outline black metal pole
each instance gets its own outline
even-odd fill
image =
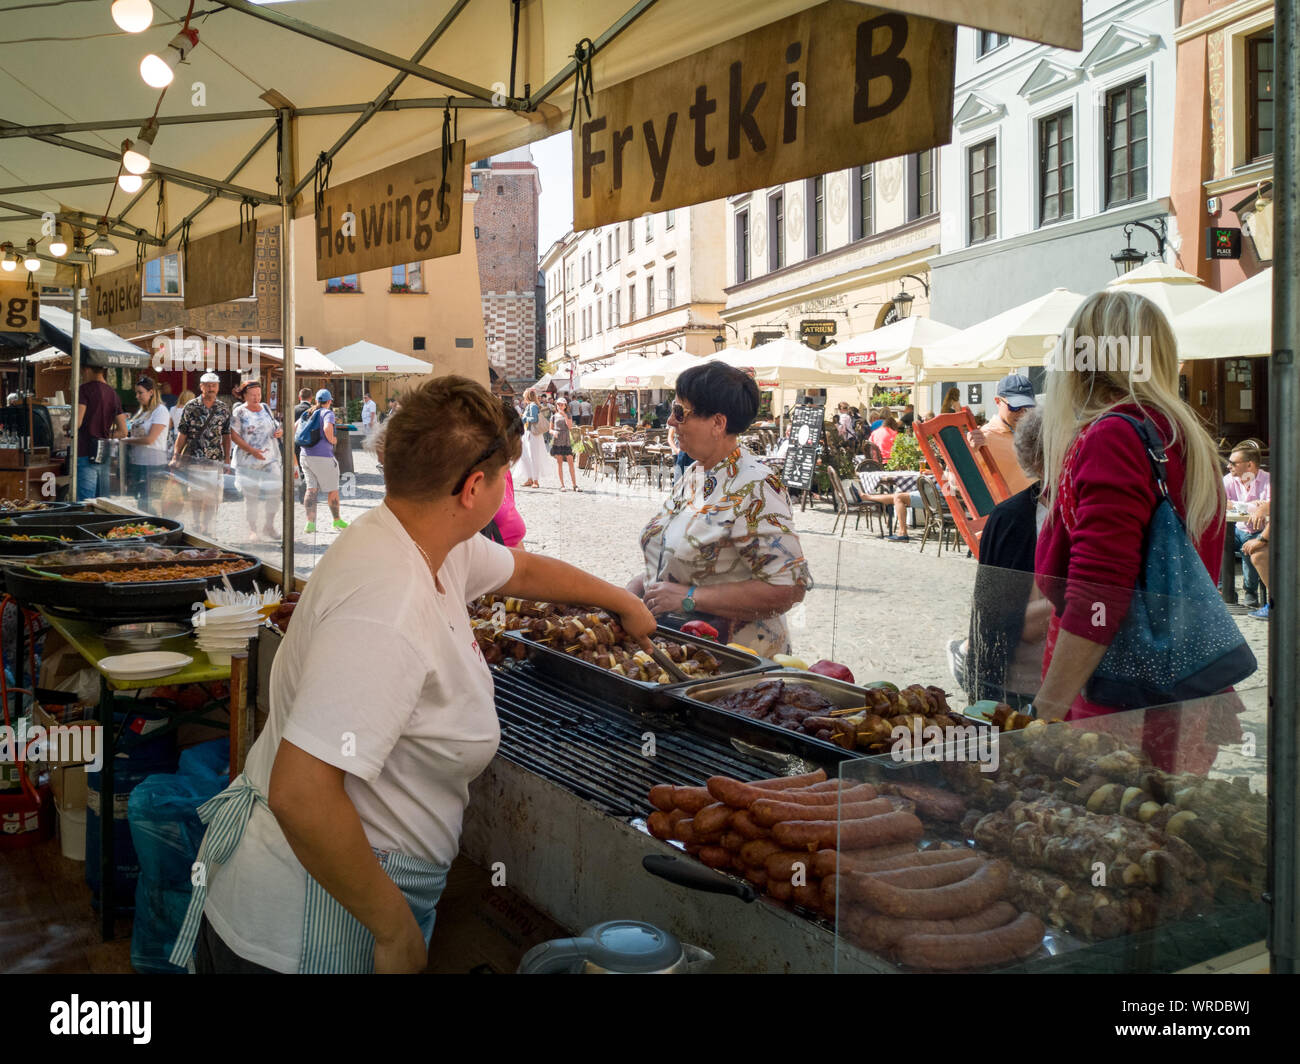
[[[1300,0],[1277,0],[1275,7],[1276,74],[1274,95],[1277,118],[1274,160],[1275,232],[1272,357],[1270,368],[1270,455],[1274,490],[1271,504],[1270,591],[1277,593],[1270,620],[1269,669],[1268,762],[1270,863],[1269,890],[1271,903],[1269,945],[1274,973],[1296,974],[1300,949],[1297,919],[1300,914],[1300,847],[1297,816],[1300,749],[1297,722],[1297,698],[1300,675],[1300,490],[1300,373],[1295,360],[1300,347],[1300,308],[1295,299],[1300,287],[1300,190],[1295,186],[1300,173]]]

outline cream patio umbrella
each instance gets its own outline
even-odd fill
[[[1182,360],[1258,357],[1272,355],[1272,292],[1273,270],[1269,268],[1174,319],[1172,323]]]
[[[1136,292],[1155,303],[1171,323],[1175,318],[1200,306],[1214,298],[1217,293],[1202,282],[1201,278],[1180,270],[1158,259],[1109,282],[1107,289]]]
[[[823,349],[822,353],[832,357],[842,356],[846,367],[853,367],[860,375],[859,387],[877,383],[877,378],[885,373],[912,378],[912,403],[919,405],[918,389],[924,349],[957,333],[955,328],[924,317],[908,317],[871,331],[846,337]]]
[[[1086,297],[1057,287],[1045,295],[1015,307],[924,348],[924,362],[918,377],[923,384],[944,381],[982,381],[1045,365],[1058,337]]]

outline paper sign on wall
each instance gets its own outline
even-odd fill
[[[92,323],[95,328],[139,321],[141,316],[142,277],[140,269],[134,264],[120,269],[96,275],[89,283],[89,306]]]
[[[842,0],[831,1],[595,93],[589,118],[582,108],[574,132],[574,229],[580,230],[923,150],[951,140],[955,43],[954,25]]]
[[[39,331],[40,296],[38,287],[30,286],[25,282],[0,282],[0,332],[34,333]]]
[[[241,225],[191,241],[186,248],[184,259],[185,276],[184,291],[184,306],[189,309],[246,297],[253,295],[256,263],[256,227]]]
[[[321,280],[456,254],[460,251],[466,141],[453,142],[445,174],[446,187],[441,205],[438,200],[444,174],[442,149],[432,151],[324,191],[321,208],[315,217],[317,278]]]

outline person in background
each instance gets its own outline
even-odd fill
[[[640,535],[645,567],[627,586],[658,616],[677,626],[691,619],[704,619],[719,631],[721,642],[737,642],[765,656],[789,652],[790,639],[785,615],[813,584],[794,525],[788,492],[780,477],[737,441],[756,419],[761,396],[756,382],[741,370],[712,361],[688,368],[678,377],[670,427],[676,427],[680,445],[696,461]]]
[[[593,422],[593,406],[589,395],[584,394],[582,398],[582,409],[583,419],[582,424],[589,427]]]
[[[670,415],[667,432],[667,442],[669,447],[673,449],[674,457],[672,479],[672,485],[676,484],[693,460],[682,448],[676,425],[675,425]]]
[[[1267,521],[1270,509],[1270,478],[1268,473],[1260,469],[1262,455],[1259,445],[1253,440],[1247,440],[1237,445],[1230,454],[1229,471],[1223,478],[1228,502],[1246,510],[1249,516],[1246,520],[1234,522],[1232,526],[1237,548],[1243,559],[1243,579],[1244,605],[1252,609],[1259,606],[1259,575],[1253,563],[1253,553],[1244,551],[1245,544],[1260,535]]]
[[[383,416],[383,421],[387,421],[395,412],[397,407],[397,401],[395,397],[389,397],[387,404],[387,408]]]
[[[78,389],[77,410],[77,502],[110,495],[110,462],[96,462],[99,441],[125,437],[127,433],[126,418],[117,394],[106,382],[104,368],[95,366],[85,366],[82,370],[82,383]]]
[[[903,431],[911,432],[916,418],[913,404],[909,403],[905,405],[904,411],[900,419]]]
[[[539,479],[546,452],[543,437],[545,429],[537,394],[535,388],[528,388],[524,394],[525,405],[521,419],[525,429],[520,457],[514,468],[523,479],[521,487],[540,487]]]
[[[362,432],[368,436],[373,430],[376,424],[377,406],[369,392],[365,392],[361,413]]]
[[[190,401],[183,409],[169,465],[174,469],[184,465],[184,476],[189,488],[188,496],[193,509],[194,528],[205,534],[210,531],[211,522],[223,497],[224,473],[230,462],[230,410],[218,396],[221,378],[214,372],[206,372],[200,378],[200,396]]]
[[[1033,705],[1042,720],[1077,720],[1114,713],[1113,707],[1088,701],[1084,690],[1124,621],[1145,562],[1145,543],[1160,493],[1143,439],[1128,421],[1107,415],[1116,412],[1151,421],[1165,446],[1167,493],[1211,579],[1217,581],[1222,558],[1226,502],[1217,447],[1196,414],[1179,396],[1175,336],[1163,313],[1143,296],[1111,289],[1092,295],[1081,304],[1063,334],[1103,349],[1107,336],[1150,337],[1150,356],[1116,367],[1049,372],[1043,413],[1044,499],[1049,511],[1036,546],[1036,580],[1054,609],[1046,642],[1044,679]],[[1228,694],[1168,711],[1144,713],[1140,742],[1151,760],[1167,771],[1207,772],[1222,743],[1240,742],[1239,701]],[[1133,718],[1127,716],[1115,726],[1122,732]]]
[[[231,424],[231,438],[237,450],[235,457],[245,504],[245,511],[250,530],[250,540],[256,542],[262,534],[273,543],[278,537],[275,529],[276,513],[279,508],[282,473],[280,440],[284,432],[262,401],[262,386],[260,380],[250,380],[243,385],[244,402],[233,408]],[[259,509],[263,519],[260,525],[258,519]]]
[[[1254,619],[1266,621],[1270,619],[1269,542],[1270,520],[1266,518],[1260,532],[1242,546],[1243,558],[1248,558],[1258,575],[1263,591],[1263,603],[1258,609],[1248,615]]]
[[[868,438],[884,425],[886,415],[888,411],[884,409],[874,408],[869,411],[868,417],[867,432]]]
[[[550,417],[552,439],[550,452],[556,461],[561,491],[564,491],[564,468],[566,458],[574,492],[580,491],[576,479],[575,462],[572,447],[572,434],[574,430],[574,423],[568,412],[568,400],[562,397],[557,400],[555,413]]]
[[[21,394],[17,392],[13,392],[8,394],[6,406],[13,407],[22,405],[22,398]]]
[[[340,482],[339,464],[333,450],[337,441],[336,428],[336,416],[332,408],[332,395],[328,389],[320,389],[315,396],[315,404],[299,420],[298,425],[319,426],[318,440],[315,444],[301,446],[300,461],[305,472],[306,486],[304,505],[307,520],[304,531],[308,534],[316,533],[316,512],[319,493],[326,493],[328,506],[332,515],[334,529],[341,530],[348,527],[348,522],[341,519],[339,494]]]
[[[881,451],[883,462],[888,462],[896,438],[902,427],[891,412],[887,412],[885,416],[880,422],[880,426],[871,433],[870,440]]]
[[[139,405],[135,414],[128,422],[129,436],[121,442],[128,447],[128,463],[138,509],[152,513],[151,503],[155,501],[160,487],[157,480],[167,465],[169,413],[162,403],[156,383],[149,376],[140,376],[134,388]]]
[[[960,391],[955,385],[946,392],[940,411],[941,414],[947,414],[956,413],[960,408]]]
[[[521,544],[526,533],[526,524],[515,506],[513,480],[508,464],[503,473],[506,485],[501,505],[484,534],[510,548],[523,549]],[[524,429],[521,418],[514,405],[508,398],[501,402],[507,426],[507,439],[522,440]],[[492,527],[497,531],[497,537],[492,536],[489,531]]]
[[[848,440],[854,436],[853,416],[847,402],[838,403],[837,423],[837,429],[842,440]]]
[[[1017,463],[1017,456],[1013,438],[1015,426],[1024,412],[1035,407],[1036,401],[1032,384],[1028,376],[1012,373],[998,383],[995,401],[997,412],[995,417],[967,435],[968,443],[973,452],[983,446],[987,446],[998,469],[1012,495],[1022,492],[1030,485],[1031,479]]]

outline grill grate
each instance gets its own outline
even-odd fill
[[[495,670],[495,699],[502,732],[500,756],[584,798],[611,815],[626,817],[645,816],[652,811],[647,794],[654,784],[701,785],[709,776],[723,774],[747,781],[773,776],[776,770],[743,760],[727,741],[700,733],[664,715],[634,713],[616,701],[582,692],[525,662],[510,668]],[[654,732],[655,757],[642,757],[644,732]]]

